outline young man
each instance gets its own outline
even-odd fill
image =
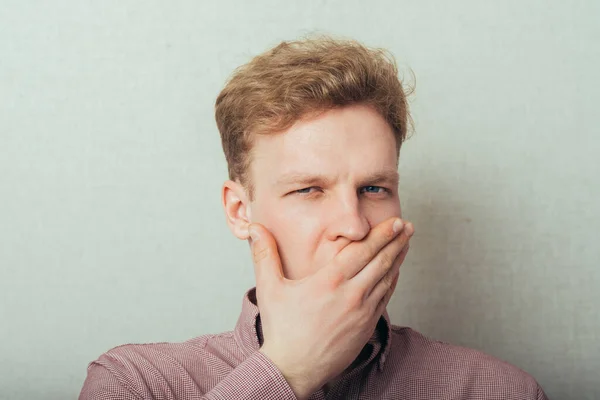
[[[480,352],[432,340],[409,328],[392,325],[385,308],[393,292],[414,230],[411,223],[402,221],[398,191],[398,157],[410,120],[406,99],[393,59],[382,51],[369,49],[355,42],[324,38],[282,43],[238,69],[216,100],[216,118],[231,178],[223,184],[222,197],[227,223],[235,236],[251,244],[257,285],[244,294],[241,314],[234,331],[201,336],[182,343],[131,344],[114,348],[90,364],[80,400],[138,399],[486,399],[542,400],[547,397],[533,378],[517,368]]]

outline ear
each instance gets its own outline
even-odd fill
[[[248,227],[251,222],[251,218],[250,203],[248,199],[246,191],[240,183],[235,181],[228,180],[224,182],[222,189],[222,201],[226,217],[226,221],[230,229],[235,236],[242,240],[247,240],[249,237]]]

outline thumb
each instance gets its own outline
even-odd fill
[[[277,248],[276,241],[270,232],[263,226],[257,223],[251,223],[248,228],[251,240],[250,241],[256,279],[257,287],[266,284],[270,284],[283,279],[283,274],[281,262]]]

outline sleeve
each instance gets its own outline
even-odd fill
[[[286,380],[279,370],[267,356],[257,350],[248,358],[232,371],[226,378],[221,381],[208,393],[204,394],[203,400],[231,400],[235,399],[244,400],[256,400],[260,399],[269,400],[297,400],[296,396]]]
[[[104,366],[96,362],[92,362],[88,367],[88,373],[82,389],[79,396],[79,400],[142,400],[144,397],[137,395]]]
[[[541,387],[538,384],[537,396],[536,400],[549,400],[548,398]]]
[[[270,359],[260,352],[257,351],[241,363],[206,393],[195,393],[202,400],[297,400],[293,391],[279,370]],[[107,366],[105,361],[101,363],[92,361],[88,368],[88,374],[78,400],[153,400],[155,397],[151,388],[147,387],[143,380],[115,370],[112,366]],[[166,388],[160,391],[160,397],[169,400],[182,400],[176,393],[172,392]]]

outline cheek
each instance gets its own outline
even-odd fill
[[[269,203],[264,203],[253,209],[253,222],[261,223],[273,234],[279,245],[288,247],[292,243],[301,244],[317,230],[320,219],[307,212],[300,207],[295,206],[291,203],[281,202],[271,202]]]
[[[257,214],[256,222],[264,223],[283,231],[310,231],[323,219],[319,217],[322,213],[321,207],[316,207],[308,202],[294,199],[278,199],[280,200],[261,204],[260,210]]]
[[[301,279],[310,274],[317,264],[319,241],[322,232],[321,227],[322,219],[305,212],[302,212],[293,207],[284,207],[282,208],[274,207],[263,214],[263,221],[256,221],[263,223],[267,229],[269,229],[277,241],[278,249],[283,266],[284,275],[289,279]]]
[[[321,219],[315,217],[305,213],[300,213],[288,212],[283,214],[272,214],[269,223],[278,242],[281,246],[285,246],[285,250],[296,253],[314,251],[314,247],[321,230]]]
[[[297,229],[299,224],[302,220],[301,213],[295,212],[293,208],[287,207],[281,202],[272,201],[268,203],[264,202],[254,208],[253,209],[253,222],[261,223],[277,237],[282,237],[286,235],[286,233]]]
[[[391,217],[402,217],[401,209],[399,201],[391,201],[389,202],[382,202],[374,204],[367,204],[365,207],[365,213],[370,223],[371,227],[375,226]]]

